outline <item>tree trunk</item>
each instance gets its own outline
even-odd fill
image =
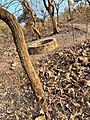
[[[24,36],[23,32],[20,26],[14,16],[6,10],[1,7],[0,8],[0,19],[4,21],[10,28],[11,29],[14,40],[15,46],[16,44],[16,49],[18,53],[20,59],[23,67],[31,83],[31,85],[32,89],[37,101],[40,103],[41,100],[43,100],[43,104],[44,108],[43,111],[45,112],[46,116],[48,119],[49,120],[50,120],[48,112],[48,109],[45,97],[45,95],[40,79],[36,73],[31,62],[31,61],[28,51]]]
[[[53,33],[56,34],[60,31],[59,30],[57,26],[57,23],[54,16],[51,15],[51,17],[53,28]]]
[[[56,9],[57,13],[57,25],[59,22],[59,14],[58,16],[59,9]]]
[[[55,19],[54,13],[54,9],[53,0],[48,0],[48,5],[47,5],[45,0],[43,0],[44,5],[50,16],[52,21],[53,29],[53,33],[56,34],[60,31],[59,30],[57,26],[57,23]]]
[[[32,27],[36,34],[38,35],[39,39],[41,39],[41,34],[37,28],[35,28],[37,27],[32,25]]]
[[[69,16],[69,20],[71,20],[71,13],[70,4],[70,0],[68,0],[68,8]]]

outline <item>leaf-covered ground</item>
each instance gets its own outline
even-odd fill
[[[90,120],[90,42],[89,40],[85,41],[85,36],[84,32],[77,29],[74,30],[74,35],[75,39],[76,40],[72,41],[72,30],[66,27],[62,27],[60,34],[55,36],[56,37],[58,38],[58,42],[60,46],[58,49],[47,55],[43,55],[41,58],[41,55],[33,56],[32,57],[32,61],[34,65],[35,69],[37,73],[41,79],[47,97],[47,101],[49,105],[49,111],[52,117],[52,120]],[[37,109],[39,109],[32,91],[30,86],[30,82],[29,82],[25,73],[24,72],[18,57],[14,43],[12,41],[11,32],[6,29],[1,29],[0,34],[0,120],[31,120],[40,114],[36,113]],[[29,44],[30,40],[27,40],[27,44]]]
[[[54,53],[45,57],[41,60],[39,62],[37,65],[37,66],[39,73],[38,73],[40,77],[43,82],[45,91],[46,91],[48,95],[47,95],[49,106],[50,104],[50,111],[53,120],[69,120],[67,119],[74,120],[72,119],[79,120],[90,120],[90,41],[89,41],[73,47],[71,48],[66,48],[65,50],[61,51],[54,52]]]

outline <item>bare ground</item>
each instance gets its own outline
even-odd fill
[[[52,120],[69,120],[67,119],[74,120],[72,119],[79,120],[90,120],[90,53],[90,41],[86,39],[86,32],[84,28],[75,27],[72,33],[72,28],[67,27],[67,24],[64,28],[62,25],[60,34],[53,36],[51,36],[57,38],[59,45],[59,46],[56,50],[51,53],[49,53],[46,55],[37,55],[31,56],[32,62],[33,63],[36,70],[36,71],[40,77],[44,87],[44,89],[47,94],[47,100],[50,107],[50,113],[52,117]],[[36,113],[38,107],[32,91],[30,86],[30,82],[29,82],[25,73],[24,72],[18,57],[15,46],[12,39],[10,31],[6,31],[0,33],[0,120],[30,120],[34,118],[32,117],[39,116],[39,113]],[[27,39],[27,45],[31,44],[30,43],[29,39]],[[85,73],[86,75],[88,77],[85,77]],[[79,62],[77,60],[78,57]],[[86,82],[89,81],[88,83]]]

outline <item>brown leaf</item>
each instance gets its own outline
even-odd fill
[[[88,57],[84,57],[80,56],[78,59],[79,63],[80,62],[88,63]]]
[[[73,101],[72,100],[72,104],[76,107],[80,107],[80,104]]]
[[[36,117],[35,120],[45,120],[45,117],[43,116],[38,116],[40,117]]]
[[[86,83],[86,85],[90,87],[90,81],[89,79]]]
[[[83,79],[81,80],[76,81],[81,85],[86,85],[87,81]]]

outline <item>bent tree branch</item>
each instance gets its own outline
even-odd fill
[[[37,28],[36,19],[36,17],[29,3],[28,4],[28,0],[23,0],[21,3],[23,7],[26,12],[26,13],[30,12],[33,20],[34,24],[32,27],[37,35],[38,35],[39,38],[41,38],[41,34]]]
[[[39,102],[42,100],[43,100],[43,103],[42,103],[44,107],[43,112],[44,110],[47,119],[50,120],[50,118],[48,113],[48,109],[45,97],[45,93],[42,86],[40,79],[36,73],[31,62],[31,61],[28,51],[24,36],[23,32],[19,24],[13,15],[6,10],[1,7],[0,8],[0,19],[4,21],[10,28],[11,29],[14,40],[15,46],[16,44],[16,49],[18,53],[20,59],[23,67],[31,83],[31,86],[34,94],[38,103]]]

